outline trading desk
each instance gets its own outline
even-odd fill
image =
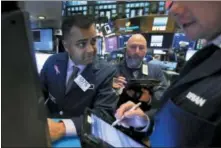
[[[81,145],[79,137],[75,136],[70,136],[72,137],[64,137],[61,139],[57,141],[52,143],[52,147],[54,148],[61,147],[81,147]],[[58,119],[52,119],[57,122],[60,120]]]
[[[78,137],[66,137],[62,138],[62,139],[52,143],[52,147],[54,148],[63,147],[81,147],[80,140]]]

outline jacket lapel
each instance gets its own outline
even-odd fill
[[[63,98],[65,94],[66,79],[67,71],[68,55],[66,52],[60,57],[58,57],[60,58],[56,60],[55,64],[59,70],[59,74],[56,75],[57,79],[56,77],[58,88],[59,90],[57,91],[60,91],[62,95],[60,98]]]

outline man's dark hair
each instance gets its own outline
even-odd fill
[[[68,36],[70,32],[72,27],[74,26],[78,27],[82,29],[87,29],[94,23],[94,19],[90,16],[88,15],[76,14],[78,15],[71,16],[64,18],[63,22],[62,23],[62,29],[63,39],[67,37]]]

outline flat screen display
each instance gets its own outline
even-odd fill
[[[173,40],[173,35],[175,34],[171,33],[144,33],[143,35],[147,41],[147,48],[165,48],[163,49],[171,48],[171,47]],[[161,40],[162,42],[162,47],[161,44]]]
[[[126,47],[126,46],[128,39],[132,36],[130,35],[120,35],[122,36],[118,36],[118,48],[122,48]]]
[[[117,46],[117,37],[115,36],[113,37],[105,38],[106,50],[106,52],[110,52],[114,51],[118,49]]]
[[[53,30],[51,29],[32,29],[34,44],[34,50],[37,51],[53,51]]]
[[[163,45],[163,35],[152,35],[151,37],[151,41],[150,46],[153,47],[162,47]]]
[[[167,24],[168,20],[168,17],[155,17],[153,22],[152,31],[165,31],[166,29]]]
[[[194,49],[195,45],[195,41],[192,41],[188,39],[184,33],[175,33],[174,35],[172,47],[176,49],[179,49],[180,47],[180,42],[186,42],[190,45],[187,46],[187,48],[191,48]]]
[[[101,139],[110,145],[114,146],[115,147],[144,147],[144,146],[140,144],[125,134],[113,127],[109,124],[102,120],[98,117],[97,116],[92,114],[91,116],[92,126],[91,131],[92,129],[92,134],[97,138]]]

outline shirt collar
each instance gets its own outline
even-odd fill
[[[84,65],[75,65],[75,62],[74,64],[73,59],[72,61],[70,57],[69,56],[68,63],[68,70],[71,69],[73,69],[73,66],[75,66],[79,68],[80,70],[80,72],[82,72],[86,66]]]
[[[221,47],[221,34],[214,39],[215,40],[210,41],[207,45],[213,44],[219,47],[220,49]]]

